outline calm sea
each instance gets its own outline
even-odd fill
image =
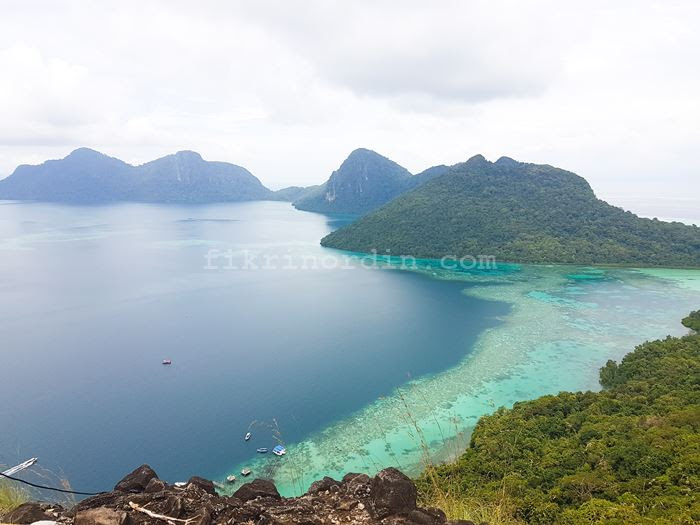
[[[9,464],[37,455],[43,467],[67,479],[76,490],[105,490],[139,463],[150,463],[165,480],[177,481],[193,475],[214,476],[254,455],[254,447],[274,445],[269,428],[278,429],[285,442],[295,443],[371,403],[411,379],[436,373],[458,364],[471,350],[478,336],[510,311],[507,303],[466,296],[464,283],[437,281],[413,273],[363,268],[356,264],[335,268],[318,240],[344,220],[296,211],[288,203],[264,202],[189,207],[137,204],[80,207],[48,204],[0,203],[0,463]],[[255,446],[242,440],[248,428],[257,433]]]

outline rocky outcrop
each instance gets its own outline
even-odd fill
[[[44,503],[24,503],[16,508],[1,519],[0,522],[23,524],[27,524],[42,521],[52,521],[58,518],[64,510],[60,505]]]
[[[264,498],[281,499],[281,497],[272,481],[261,479],[257,479],[249,483],[246,483],[233,493],[232,498],[238,499],[244,502],[250,501],[259,498]]]
[[[385,469],[372,478],[363,474],[347,474],[341,482],[328,477],[313,483],[305,495],[294,498],[282,498],[271,481],[259,479],[244,484],[230,496],[218,496],[211,481],[194,477],[182,488],[162,482],[148,465],[143,465],[131,473],[117,484],[114,491],[83,500],[70,510],[38,504],[23,505],[4,518],[10,523],[31,523],[38,520],[48,520],[67,525],[143,525],[147,524],[194,525],[232,524],[291,525],[328,525],[351,524],[376,525],[450,525],[442,510],[418,508],[416,487],[410,479],[394,468]],[[458,522],[465,525],[470,522]]]
[[[320,492],[331,491],[331,490],[336,491],[338,490],[340,485],[339,482],[329,477],[324,477],[323,479],[313,482],[309,488],[306,494],[316,494]]]
[[[400,513],[405,509],[416,510],[417,492],[416,487],[410,479],[395,468],[387,468],[376,475],[372,481],[370,492],[371,497],[375,511],[378,517],[383,518],[393,514]]]
[[[133,493],[143,492],[148,486],[150,481],[158,478],[158,477],[154,470],[149,465],[142,465],[123,478],[114,488],[114,491],[121,492],[135,492]]]

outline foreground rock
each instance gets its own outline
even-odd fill
[[[142,465],[123,478],[114,488],[114,491],[125,492],[135,492],[133,493],[143,492],[148,486],[151,480],[157,479],[157,475],[151,467],[147,465]]]
[[[19,508],[4,519],[10,523],[31,523],[39,519],[49,519],[69,525],[137,525],[144,524],[199,525],[222,524],[299,525],[334,525],[345,524],[386,525],[449,525],[444,513],[437,509],[422,509],[416,505],[416,489],[412,481],[398,470],[392,468],[381,471],[373,479],[363,474],[347,474],[342,481],[325,478],[312,484],[307,494],[296,498],[282,498],[271,481],[258,479],[242,485],[229,497],[217,495],[210,481],[193,476],[185,487],[176,487],[161,481],[149,466],[143,465],[127,476],[117,484],[114,491],[85,499],[70,510],[33,504]]]
[[[60,505],[43,503],[25,503],[16,508],[1,519],[0,522],[15,523],[32,523],[40,521],[52,521],[59,517],[65,511]]]

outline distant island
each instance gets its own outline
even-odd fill
[[[125,201],[160,203],[201,203],[273,200],[292,202],[297,209],[328,214],[356,215],[360,219],[328,235],[320,241],[323,246],[358,252],[370,252],[426,258],[492,256],[501,261],[529,263],[560,263],[700,267],[700,227],[642,218],[598,199],[585,179],[573,173],[547,165],[523,163],[504,157],[493,163],[478,155],[456,166],[438,165],[414,175],[395,162],[371,150],[362,148],[354,150],[324,184],[308,187],[292,186],[276,191],[269,190],[249,170],[231,163],[206,161],[197,152],[183,151],[136,166],[87,148],[79,148],[61,160],[50,160],[36,166],[22,165],[0,183],[0,199],[48,201],[80,204]]]
[[[379,207],[405,192],[420,186],[429,180],[447,172],[448,166],[435,166],[415,175],[395,162],[369,149],[360,148],[353,151],[337,170],[333,172],[328,180],[322,185],[304,190],[293,201],[294,206],[301,210],[328,213],[362,215]]]
[[[522,163],[506,157],[491,163],[479,154],[466,162],[456,165],[412,191],[403,194],[353,223],[331,233],[320,241],[323,246],[352,251],[431,258],[490,255],[501,261],[532,263],[615,264],[653,266],[700,267],[700,227],[641,218],[598,199],[585,179],[573,173],[547,165]]]
[[[39,165],[21,165],[8,177],[0,181],[0,199],[72,203],[76,204],[127,201],[159,203],[199,203],[271,200],[291,202],[300,210],[332,214],[362,215],[446,172],[447,166],[435,166],[415,175],[391,160],[373,151],[361,148],[353,151],[325,183],[308,187],[291,186],[275,191],[268,189],[247,169],[231,163],[207,161],[194,151],[181,151],[141,165],[135,166],[88,148],[79,148],[62,159],[47,161]]]
[[[181,151],[138,166],[134,166],[88,148],[79,148],[63,159],[46,161],[40,165],[21,165],[8,177],[0,181],[0,199],[17,200],[30,200],[73,203],[94,203],[124,201],[163,203],[197,203],[266,200],[293,200],[299,195],[293,187],[275,192],[267,188],[245,168],[230,163],[206,161],[197,152]]]

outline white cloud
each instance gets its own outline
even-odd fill
[[[579,15],[574,26],[566,25],[573,18],[552,2],[540,3],[537,14],[523,2],[497,2],[448,0],[437,3],[409,0],[400,3],[384,0],[372,2],[345,2],[316,0],[305,3],[303,10],[294,2],[281,3],[262,0],[249,4],[248,15],[270,28],[318,67],[319,73],[335,84],[348,88],[359,95],[398,97],[414,97],[470,103],[505,97],[527,96],[544,92],[564,63],[565,50],[589,30]],[[544,19],[539,16],[545,9],[549,10]],[[535,14],[528,23],[523,23],[530,14]]]
[[[437,163],[454,163],[478,153],[557,165],[583,174],[602,196],[626,193],[672,197],[699,191],[700,83],[700,37],[693,24],[700,14],[697,2],[589,2],[577,5],[543,1],[357,1],[311,0],[300,2],[257,0],[190,2],[179,1],[99,3],[20,0],[4,2],[0,31],[0,176],[8,174],[18,164],[65,156],[73,147],[90,146],[135,164],[180,149],[197,149],[207,158],[231,161],[246,166],[271,187],[321,182],[354,147],[371,147],[416,172]]]
[[[2,130],[2,141],[15,144],[34,143],[36,135],[58,143],[67,130],[85,124],[89,118],[89,113],[84,110],[79,92],[87,77],[85,68],[58,59],[46,60],[37,49],[21,45],[17,45],[0,50],[0,68],[6,80],[0,84],[0,111],[6,123]]]

